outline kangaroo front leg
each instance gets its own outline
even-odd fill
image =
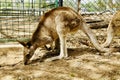
[[[60,54],[58,56],[47,59],[44,61],[51,61],[64,58],[68,57],[66,43],[66,37],[65,30],[60,28],[62,26],[58,26],[60,27],[57,27],[57,31],[59,38],[58,42],[60,40]],[[59,43],[59,42],[57,43],[58,45]],[[59,49],[59,44],[58,46]],[[57,48],[57,45],[56,46]]]
[[[55,48],[54,49],[56,53],[60,53],[60,42],[59,38],[55,40]]]
[[[58,33],[60,41],[60,52],[59,56],[57,56],[44,60],[47,61],[51,61],[64,58],[68,57],[66,44],[66,36],[62,34]]]

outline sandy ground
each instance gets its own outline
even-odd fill
[[[102,55],[107,53],[101,53],[97,51],[94,47],[87,46],[80,43],[80,40],[85,39],[87,39],[87,37],[80,31],[73,35],[68,35],[67,43],[69,56],[67,59],[58,60],[50,62],[42,62],[39,60],[41,55],[45,54],[43,50],[38,49],[32,59],[33,62],[30,64],[25,66],[24,64],[23,66],[23,47],[20,45],[16,43],[9,44],[11,46],[7,46],[8,44],[9,43],[3,44],[5,45],[0,45],[0,80],[120,80],[120,51],[112,52],[111,55]],[[102,42],[104,41],[104,38],[103,38],[106,33],[105,29],[96,29],[98,30],[94,30],[94,31],[98,37],[99,41]],[[116,38],[114,40],[113,46],[119,46],[119,40],[120,39]],[[89,38],[88,41],[89,43]],[[12,46],[13,44],[13,48]]]

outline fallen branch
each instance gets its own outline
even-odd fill
[[[107,28],[109,23],[105,22],[98,22],[96,23],[90,23],[91,27],[89,28],[93,29],[106,28]]]
[[[86,23],[92,23],[103,22],[104,20],[99,19],[101,20],[93,19],[85,19]]]

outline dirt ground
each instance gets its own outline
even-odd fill
[[[105,55],[108,53],[102,53],[98,51],[93,47],[91,46],[87,46],[80,43],[81,40],[84,39],[89,41],[87,42],[90,42],[88,38],[85,35],[85,34],[80,31],[79,31],[74,35],[68,35],[67,44],[69,56],[67,59],[58,60],[50,62],[43,62],[38,59],[42,58],[39,56],[45,55],[44,50],[39,49],[37,50],[32,58],[32,60],[33,62],[28,65],[23,65],[23,47],[17,43],[7,43],[3,45],[1,43],[0,48],[0,80],[120,80],[120,54],[118,46],[119,46],[119,40],[117,37],[114,39],[114,43],[112,45],[117,48],[118,48],[118,51],[113,52],[109,55]],[[96,33],[96,34],[98,38],[101,43],[105,41],[104,37],[106,34],[106,29],[97,29],[93,31]]]

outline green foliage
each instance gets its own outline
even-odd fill
[[[0,8],[11,7],[12,7],[12,3],[10,2],[4,2],[2,3],[1,1],[0,6]]]
[[[57,7],[57,4],[58,4],[58,0],[54,0],[54,3],[53,3],[53,0],[49,0],[50,1],[48,4],[46,0],[35,0],[35,1],[33,0],[33,3],[28,0],[24,2],[24,6],[25,8],[31,8],[33,6],[34,8],[41,8],[44,7],[44,8],[47,7],[47,8],[49,7],[49,8]],[[15,7],[22,7],[23,6],[23,3],[19,3],[19,2],[11,2],[11,0],[2,0],[0,4],[0,8],[13,8],[15,6]],[[13,5],[15,5],[13,6]]]
[[[87,2],[89,1],[82,3],[81,4],[81,8],[85,8],[87,10],[91,12],[92,11],[103,11],[107,9],[119,9],[120,7],[120,0],[114,0],[116,2],[114,3],[113,4],[113,0],[95,0],[94,2],[91,1]],[[54,0],[53,2],[53,0],[49,0],[49,3],[47,2],[48,0],[33,0],[33,4],[32,2],[29,1],[31,0],[24,0],[25,2],[24,1],[24,7],[27,8],[33,8],[31,7],[38,8],[51,8],[58,7],[58,0]],[[23,4],[21,3],[16,3],[14,2],[13,4],[12,0],[1,0],[0,3],[1,1],[0,6],[0,8],[13,8],[14,6],[13,5],[17,6],[15,7],[19,7],[23,6]],[[63,5],[66,6],[68,6],[74,8],[76,11],[77,9],[77,0],[64,0],[64,1]]]
[[[120,9],[120,0],[117,0],[116,4],[114,4],[114,6],[116,9]]]
[[[8,7],[12,7],[12,3],[10,2],[8,3],[7,4]]]
[[[99,11],[103,11],[109,9],[113,9],[111,10],[118,9],[120,8],[120,0],[118,0],[114,3],[113,4],[113,0],[97,0],[94,2],[88,2],[85,4],[86,3],[82,4],[81,3],[81,8],[85,8],[87,11],[92,12]]]
[[[90,3],[82,4],[81,3],[82,8],[83,8],[89,12],[93,12],[96,11],[96,7],[97,6],[93,5],[93,3],[89,2]]]
[[[73,8],[77,10],[77,2],[76,2],[73,0],[64,0],[64,4],[62,5],[67,6],[68,6]]]
[[[106,9],[106,6],[105,1],[101,0],[98,0],[96,4],[97,4],[99,10],[97,11],[102,11]]]

